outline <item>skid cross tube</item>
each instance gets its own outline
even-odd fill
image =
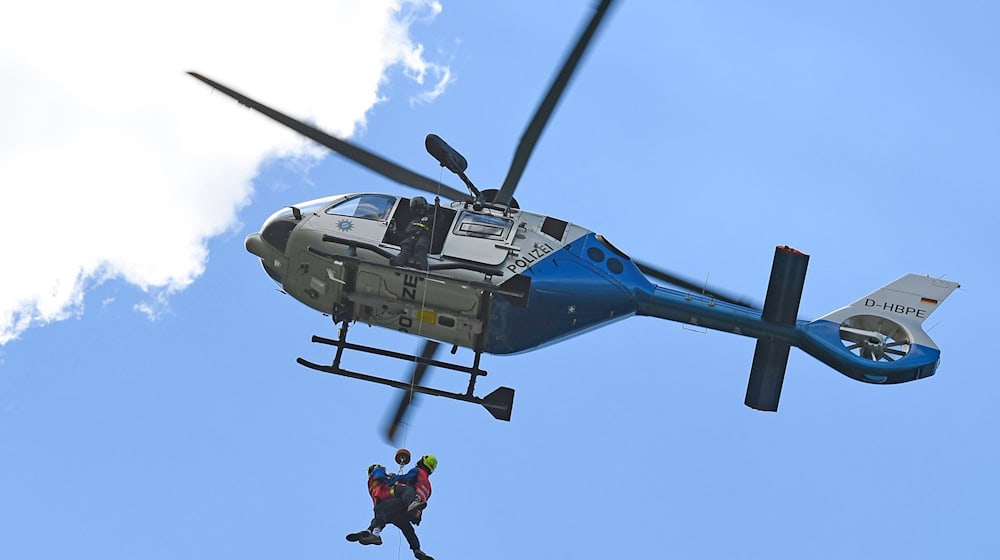
[[[487,371],[478,368],[478,351],[474,366],[470,367],[421,357],[399,352],[346,342],[343,335],[339,341],[314,335],[311,342],[326,344],[339,347],[332,368],[339,368],[339,362],[342,355],[342,350],[355,350],[377,355],[395,358],[405,361],[422,363],[426,365],[463,372],[475,376],[487,376]]]
[[[485,405],[482,399],[473,395],[449,392],[419,385],[411,385],[405,382],[387,379],[363,373],[351,371],[339,367],[319,365],[299,357],[296,361],[302,365],[318,371],[339,375],[380,384],[404,390],[435,396],[439,396]]]
[[[306,367],[323,372],[380,384],[411,392],[443,397],[481,405],[496,419],[507,421],[511,418],[514,390],[508,387],[499,387],[485,397],[477,397],[471,393],[476,375],[470,374],[469,392],[464,394],[445,391],[420,385],[411,385],[405,382],[387,379],[363,373],[347,370],[340,367],[320,365],[298,357],[297,362]],[[453,370],[462,367],[449,364]],[[480,374],[485,376],[485,371]]]
[[[338,347],[333,362],[330,366],[313,363],[301,357],[296,358],[297,363],[314,370],[389,386],[410,392],[438,396],[481,405],[495,418],[506,421],[510,420],[513,401],[514,390],[507,387],[499,387],[485,397],[478,397],[473,394],[477,377],[487,375],[487,372],[479,367],[481,353],[476,351],[472,367],[465,366],[369,346],[350,343],[346,341],[348,324],[345,320],[341,325],[338,340],[313,335],[312,342],[326,344]],[[340,365],[344,350],[354,350],[398,359],[465,373],[470,376],[468,387],[466,393],[455,393],[344,369]]]

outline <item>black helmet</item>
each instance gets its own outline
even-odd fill
[[[412,211],[419,212],[423,212],[428,206],[427,200],[423,196],[413,197],[410,201],[410,207]]]

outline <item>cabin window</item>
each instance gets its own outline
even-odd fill
[[[349,198],[327,209],[326,214],[382,221],[387,219],[396,199],[395,197],[384,195],[365,194]]]
[[[461,213],[453,231],[458,235],[497,240],[506,240],[513,225],[513,220],[501,217],[465,211]]]
[[[549,217],[546,217],[542,225],[541,231],[545,234],[557,240],[562,241],[564,235],[567,227],[568,223],[562,220]]]

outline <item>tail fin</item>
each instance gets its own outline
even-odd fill
[[[806,336],[800,345],[802,349],[845,375],[857,380],[870,383],[901,383],[934,375],[941,353],[921,325],[960,284],[932,277],[908,274],[845,307],[838,309],[803,327]]]
[[[870,316],[897,323],[908,330],[913,337],[913,342],[936,349],[937,347],[920,326],[959,285],[958,283],[914,274],[908,274],[847,306],[827,314],[819,319],[843,324],[847,322],[847,328],[852,328],[854,323],[861,322],[873,323],[872,320],[851,320],[855,317]]]

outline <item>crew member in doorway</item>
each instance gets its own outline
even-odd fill
[[[418,196],[410,199],[410,207],[411,217],[410,222],[404,232],[404,237],[400,244],[400,253],[396,256],[389,260],[393,266],[409,266],[426,271],[428,267],[427,255],[430,247],[434,221],[434,208],[429,205],[424,197]]]

